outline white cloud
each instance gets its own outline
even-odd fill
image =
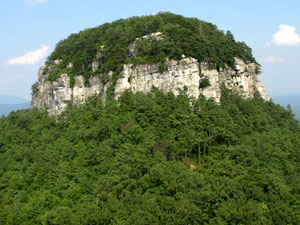
[[[26,0],[24,1],[25,5],[30,6],[32,6],[45,3],[48,1],[46,0]]]
[[[49,46],[45,45],[41,45],[39,49],[35,51],[31,51],[19,57],[14,58],[7,61],[7,64],[10,65],[19,65],[30,64],[34,64],[41,60],[42,58],[46,56],[50,48]]]
[[[265,63],[283,63],[284,61],[284,59],[277,58],[273,56],[267,56],[269,57],[265,57],[264,60]]]
[[[291,46],[300,45],[300,35],[296,33],[296,31],[295,27],[283,24],[279,26],[279,30],[273,35],[273,41],[276,45],[283,46]]]

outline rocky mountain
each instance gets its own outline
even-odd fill
[[[198,98],[200,94],[208,98],[213,98],[218,104],[221,96],[221,87],[224,83],[226,88],[234,91],[246,98],[253,97],[257,92],[265,101],[270,99],[258,77],[259,65],[252,56],[250,48],[243,43],[236,42],[231,33],[225,35],[214,26],[208,23],[191,18],[186,18],[172,14],[166,13],[148,17],[148,21],[144,21],[144,17],[118,21],[87,30],[60,42],[44,66],[39,70],[38,81],[33,87],[33,92],[31,106],[46,110],[52,115],[59,115],[70,103],[81,104],[94,95],[99,95],[104,101],[109,95],[116,99],[126,90],[148,93],[153,86],[166,93],[171,92],[177,95],[184,90],[191,97]],[[135,31],[137,24],[142,27]],[[88,55],[84,55],[87,51],[91,51]],[[73,57],[81,52],[81,56]],[[88,41],[91,36],[95,38]],[[191,32],[191,36],[186,35]]]

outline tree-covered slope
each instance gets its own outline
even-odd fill
[[[0,224],[264,224],[300,224],[300,124],[294,120],[292,114],[271,102],[265,102],[258,97],[246,101],[224,89],[220,106],[211,101],[200,98],[191,102],[184,94],[175,97],[172,93],[165,95],[154,89],[151,93],[146,94],[125,92],[118,101],[108,100],[104,106],[98,97],[79,107],[71,107],[57,118],[48,116],[46,112],[40,112],[34,109],[18,111],[0,119]],[[187,168],[188,161],[197,167],[194,171]]]
[[[132,63],[136,64],[147,63],[160,63],[163,71],[163,64],[166,58],[179,59],[184,55],[188,57],[192,57],[201,62],[210,62],[212,67],[220,68],[226,65],[234,67],[234,56],[247,61],[255,62],[250,48],[243,42],[236,42],[233,37],[230,31],[224,32],[217,29],[215,25],[193,18],[188,18],[170,13],[160,13],[156,15],[137,17],[132,17],[128,19],[121,19],[111,23],[106,23],[98,27],[84,30],[77,34],[72,34],[66,39],[59,42],[54,51],[49,57],[46,63],[45,73],[51,68],[50,73],[49,80],[54,80],[63,73],[67,73],[72,78],[76,75],[83,75],[86,79],[94,74],[102,74],[104,82],[108,79],[104,74],[110,71],[114,72],[114,78],[115,80],[124,63]],[[154,38],[141,39],[144,35],[148,35],[157,32],[161,32],[163,37],[158,40]],[[97,71],[92,72],[91,65],[93,61],[97,61],[101,64]],[[136,42],[136,54],[130,56],[129,46]],[[58,59],[62,61],[54,68],[50,66],[52,62]],[[71,69],[68,63],[74,63]]]

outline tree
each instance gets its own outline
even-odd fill
[[[235,41],[233,34],[232,35],[231,31],[227,30],[229,31],[226,31],[226,37],[232,41]]]

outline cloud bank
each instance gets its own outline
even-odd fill
[[[277,58],[273,56],[267,56],[269,57],[265,57],[264,60],[265,63],[282,63],[285,61],[283,59]]]
[[[7,61],[7,64],[10,65],[21,65],[30,64],[34,64],[41,60],[42,58],[46,56],[50,48],[49,46],[45,45],[41,45],[39,49],[35,51],[31,51],[19,57],[14,58]]]
[[[45,3],[48,1],[46,0],[26,0],[24,1],[25,5],[30,6],[32,6]]]
[[[293,46],[300,45],[300,35],[296,33],[296,29],[295,27],[283,24],[279,26],[279,30],[273,35],[273,41],[276,45],[281,46]]]

